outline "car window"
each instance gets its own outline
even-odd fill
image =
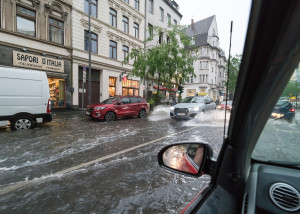
[[[139,103],[144,102],[144,99],[142,98],[137,98]]]
[[[101,103],[106,104],[112,104],[116,102],[121,98],[119,97],[111,97],[107,99],[101,102]]]
[[[138,101],[139,100],[135,97],[130,97],[130,103],[137,103]]]
[[[128,97],[122,99],[119,101],[123,104],[129,104],[130,102]]]
[[[255,148],[252,157],[253,158],[261,161],[279,163],[289,165],[300,168],[300,146],[299,142],[300,136],[300,113],[296,111],[299,109],[300,95],[299,97],[300,89],[300,76],[299,69],[295,71],[278,101],[275,106],[266,124]],[[295,102],[295,106],[290,103]],[[289,99],[287,101],[285,96]]]

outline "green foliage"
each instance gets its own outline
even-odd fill
[[[164,42],[156,46],[146,49],[142,48],[136,49],[132,49],[129,55],[123,62],[123,64],[127,64],[130,59],[134,60],[133,69],[129,76],[134,76],[142,78],[140,79],[146,78],[155,79],[159,83],[163,82],[168,84],[172,82],[179,83],[180,80],[186,80],[189,75],[194,75],[195,77],[193,63],[197,58],[195,49],[192,44],[192,40],[185,34],[183,28],[177,26],[173,26],[171,30],[166,30],[158,27],[154,27],[153,30],[157,36],[161,32],[163,32],[164,38],[168,38],[168,42]],[[150,37],[146,42],[152,41]]]
[[[231,57],[230,62],[229,79],[227,79],[228,83],[228,90],[229,94],[234,94],[238,77],[241,61],[242,55],[236,55],[233,57]],[[228,76],[228,63],[226,66],[226,79]],[[227,82],[225,82],[226,86],[227,88]]]
[[[287,85],[282,94],[282,96],[287,96],[289,97],[294,96],[298,96],[300,92],[300,88],[298,86],[296,81],[294,80],[290,80]]]

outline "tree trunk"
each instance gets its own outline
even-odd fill
[[[159,103],[159,94],[160,80],[160,75],[161,75],[159,72],[158,79],[158,84],[157,95],[156,99],[157,97],[156,101],[158,105]]]

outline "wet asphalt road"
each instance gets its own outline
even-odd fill
[[[13,132],[8,128],[0,130],[0,213],[179,213],[210,180],[209,176],[204,176],[198,179],[191,178],[169,172],[160,168],[157,163],[157,153],[163,146],[180,141],[203,141],[209,143],[213,148],[216,158],[222,145],[223,133],[224,113],[215,111],[189,121],[176,121],[169,118],[167,108],[162,107],[157,109],[145,119],[136,118],[120,120],[111,123],[92,121],[81,112],[64,112],[56,113],[56,117],[53,122],[41,125],[31,130]]]

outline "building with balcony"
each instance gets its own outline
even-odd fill
[[[184,93],[182,94],[183,98],[187,96],[193,96],[196,94],[207,95],[211,97],[215,100],[221,100],[225,90],[225,66],[226,60],[224,51],[221,50],[219,46],[219,39],[216,19],[215,15],[194,23],[193,19],[190,26],[186,30],[187,35],[193,38],[196,46],[198,49],[198,59],[194,63],[194,72],[196,76],[190,76],[188,80],[184,85]]]
[[[105,100],[110,96],[119,95],[143,95],[143,87],[138,78],[133,77],[127,78],[123,78],[131,72],[133,62],[123,66],[122,62],[133,48],[144,48],[145,18],[145,1],[137,0],[105,0],[101,1],[95,0],[91,0],[91,41],[92,45],[91,52],[92,52],[91,61],[92,103],[96,103]],[[89,33],[88,28],[89,0],[73,0],[72,26],[73,56],[73,62],[72,66],[73,72],[73,84],[74,90],[72,98],[74,107],[85,107],[88,105],[89,55]],[[83,71],[84,65],[86,68],[86,78],[87,82],[83,84]],[[84,99],[82,104],[82,94]]]
[[[0,65],[30,69],[40,70],[47,73],[50,92],[50,97],[52,108],[72,108],[72,56],[71,25],[72,0],[61,1],[57,0],[0,0]]]

